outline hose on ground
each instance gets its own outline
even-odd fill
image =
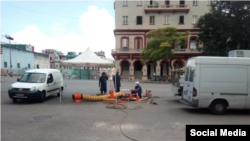
[[[128,114],[125,110],[124,112],[125,109],[130,110],[135,110],[142,109],[142,107],[141,106],[137,106],[133,108],[128,109],[127,106],[123,105],[112,104],[108,104],[107,106],[106,104],[106,108],[112,109],[116,109],[125,113],[126,114],[122,119],[119,125],[120,132],[127,138],[133,141],[139,141],[137,140],[132,138],[126,135],[123,131],[121,126],[122,126],[123,121],[128,115]]]
[[[89,101],[104,101],[102,100],[110,98],[110,94],[101,95],[95,96],[97,95],[93,95],[81,94],[81,99]],[[122,92],[117,92],[119,93],[115,93],[114,95],[115,99],[116,97],[120,97],[124,95],[124,93]],[[73,99],[75,99],[74,93],[72,96]]]

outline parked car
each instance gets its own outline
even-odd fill
[[[57,94],[57,96],[61,96],[64,89],[63,82],[63,78],[61,73],[60,70],[52,69],[34,69],[28,71],[24,73],[20,79],[18,78],[16,83],[10,85],[8,92],[9,96],[9,98],[13,100],[13,102],[17,102],[17,99],[23,99],[38,100],[41,102],[43,102],[45,98],[51,95]]]
[[[187,63],[185,74],[183,93],[181,102],[185,104],[190,106],[204,108],[208,108],[214,114],[225,114],[228,109],[250,109],[250,58],[228,57],[195,57],[189,59]]]
[[[184,77],[185,72],[185,68],[179,68],[181,69],[176,69],[172,71],[171,76],[172,83],[171,90],[174,94],[174,96],[179,95],[177,96],[182,96],[183,89]]]

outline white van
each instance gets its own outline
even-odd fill
[[[61,95],[63,90],[64,90],[63,84],[63,80],[62,75],[60,71],[55,69],[33,69],[35,70],[30,70],[24,73],[20,79],[17,79],[18,82],[14,83],[15,84],[10,85],[8,92],[9,96],[13,101],[13,102],[17,102],[17,99],[23,99],[38,100],[42,103],[46,97],[51,95],[56,94],[59,96]]]
[[[250,109],[250,58],[223,57],[195,57],[189,59],[186,67],[184,84],[182,100],[179,100],[183,103],[190,106],[204,108],[209,108],[212,114],[225,114],[227,109]]]

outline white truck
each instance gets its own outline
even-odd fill
[[[185,68],[179,68],[181,69],[176,69],[172,71],[171,76],[172,83],[171,90],[173,92],[174,96],[182,96],[183,88],[184,78],[185,72]]]
[[[214,114],[225,114],[227,109],[250,109],[250,58],[236,57],[195,57],[188,60],[186,68],[182,99],[180,101],[185,104],[193,107],[208,108]]]

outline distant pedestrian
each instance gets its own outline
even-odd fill
[[[102,94],[106,94],[107,92],[107,77],[105,73],[106,72],[103,72],[101,77],[99,79],[99,85],[101,93]]]
[[[7,70],[7,76],[10,77],[10,72],[11,71]]]
[[[121,82],[121,78],[118,71],[117,71],[115,76],[113,76],[113,80],[115,88],[116,88],[116,92],[120,92]]]

